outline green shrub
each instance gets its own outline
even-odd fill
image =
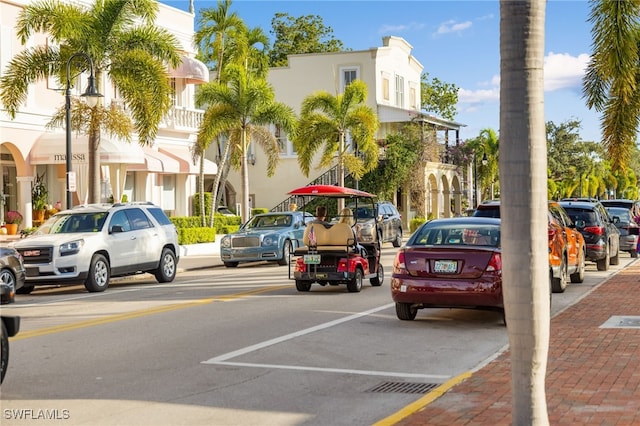
[[[216,234],[216,228],[202,227],[190,227],[186,228],[178,228],[178,244],[183,245],[214,242]]]
[[[192,199],[192,212],[198,216],[200,215],[200,193],[196,192]],[[205,214],[208,219],[211,209],[211,200],[212,194],[209,192],[204,192]]]
[[[265,208],[255,208],[251,209],[251,215],[252,217],[258,214],[262,214],[270,212],[269,211],[269,209]]]
[[[241,225],[234,225],[228,224],[230,225],[224,225],[219,228],[220,234],[228,234],[233,233],[239,230],[240,226]]]
[[[427,221],[428,220],[423,217],[416,217],[410,220],[410,233],[411,233],[415,232],[418,227]]]

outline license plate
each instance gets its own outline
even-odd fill
[[[306,254],[308,255],[304,255],[304,264],[320,264],[320,262],[321,256],[318,254]]]
[[[439,273],[456,273],[457,271],[457,261],[451,260],[436,260],[434,264],[434,272]]]
[[[29,277],[35,277],[39,276],[39,268],[37,267],[27,267],[25,268],[26,276]]]

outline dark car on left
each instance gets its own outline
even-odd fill
[[[14,248],[4,246],[0,246],[0,283],[1,303],[3,304],[15,302],[15,294],[20,292],[24,285],[25,281],[25,269],[23,264],[22,257]]]

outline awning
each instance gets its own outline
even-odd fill
[[[185,55],[182,55],[182,63],[176,68],[169,67],[169,73],[171,77],[180,78],[184,79],[187,84],[200,84],[209,82],[209,71],[206,64],[194,58],[191,58]]]
[[[180,165],[180,173],[192,174],[193,175],[198,175],[200,170],[199,158],[194,162],[193,157],[188,147],[184,146],[173,146],[169,147],[165,146],[159,148],[159,151],[179,161]],[[215,175],[218,171],[217,164],[205,158],[204,161],[204,175]]]
[[[149,147],[145,147],[143,150],[145,157],[144,164],[137,164],[128,166],[128,171],[144,171],[158,173],[166,173],[175,174],[180,173],[180,163],[175,159]]]
[[[145,160],[144,154],[142,148],[136,143],[130,143],[116,139],[112,139],[104,135],[101,135],[100,144],[100,164],[142,164]],[[30,164],[66,164],[66,133],[60,133],[48,132],[41,135],[33,146],[30,152]],[[88,136],[82,135],[72,134],[71,158],[73,164],[84,163],[88,163]]]
[[[397,123],[413,121],[417,121],[427,123],[433,126],[438,130],[458,130],[462,127],[466,127],[465,124],[460,123],[433,116],[419,111],[406,109],[378,104],[377,109],[379,121],[381,123]]]

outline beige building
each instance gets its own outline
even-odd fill
[[[384,37],[381,46],[359,51],[348,51],[333,53],[289,55],[288,66],[270,69],[268,80],[275,90],[276,99],[291,106],[298,114],[304,98],[315,91],[322,90],[334,94],[342,93],[347,85],[356,78],[364,81],[369,89],[367,103],[378,115],[380,123],[377,138],[380,142],[402,123],[414,120],[436,133],[439,142],[443,144],[453,144],[459,141],[459,132],[462,124],[437,118],[420,112],[420,83],[424,66],[411,54],[412,46],[400,37]],[[249,180],[252,206],[259,207],[286,209],[289,203],[286,193],[293,188],[306,185],[319,178],[325,183],[335,183],[335,175],[326,170],[312,169],[308,178],[299,171],[296,154],[291,143],[284,134],[280,136],[281,160],[274,177],[266,178],[266,159],[263,152],[258,148],[250,152]],[[424,210],[436,217],[462,213],[462,188],[467,188],[453,165],[429,162],[424,174],[426,192]],[[226,191],[231,205],[240,200],[240,177],[238,172],[231,172]],[[409,208],[408,191],[404,188],[394,203],[399,206],[407,223],[416,213]]]
[[[195,191],[200,166],[193,163],[191,152],[204,111],[194,108],[195,85],[207,82],[209,78],[207,67],[195,59],[194,32],[194,14],[160,4],[157,24],[177,36],[184,60],[179,68],[170,70],[171,82],[175,90],[172,109],[162,122],[153,146],[140,147],[135,139],[131,144],[102,135],[100,148],[101,168],[101,200],[105,202],[112,197],[118,201],[124,194],[129,201],[150,201],[160,206],[171,215],[191,215],[191,200]],[[21,227],[32,226],[31,184],[36,176],[44,175],[50,205],[60,201],[64,207],[66,198],[66,129],[51,131],[44,128],[54,111],[65,104],[65,87],[52,80],[31,85],[26,102],[21,106],[15,119],[11,120],[5,110],[0,109],[0,187],[3,203],[0,209],[0,223],[8,210],[18,210],[26,218]],[[0,75],[15,55],[25,48],[49,43],[44,34],[34,35],[24,47],[18,39],[15,27],[20,11],[30,0],[0,0]],[[72,171],[75,175],[74,204],[83,203],[87,195],[88,137],[73,133],[72,138]],[[101,102],[118,107],[123,106],[112,84],[106,78],[98,90],[104,97]],[[86,89],[88,75],[72,76],[72,97],[80,95]],[[217,173],[216,163],[206,160],[205,173],[209,176]],[[81,4],[94,4],[87,1],[75,1]]]

